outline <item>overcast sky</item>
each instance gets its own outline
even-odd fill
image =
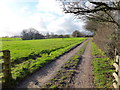
[[[48,32],[50,33],[51,32],[58,34],[70,34],[75,30],[85,31],[83,27],[84,23],[81,21],[75,18],[73,15],[69,14],[65,14],[62,12],[62,8],[60,6],[56,1],[57,0],[0,0],[0,36],[6,36],[19,35],[23,29],[27,29],[31,27],[32,27],[38,30],[40,33],[44,33],[44,34]]]

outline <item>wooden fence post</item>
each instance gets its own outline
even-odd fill
[[[113,72],[114,79],[115,77],[115,82],[113,84],[114,88],[118,89],[119,90],[120,88],[120,56],[117,55],[115,59],[115,63],[113,65],[115,68],[116,69],[114,73]]]
[[[5,51],[1,51],[3,52],[3,56],[4,62],[2,66],[3,74],[4,75],[3,79],[4,83],[3,84],[3,89],[5,87],[6,88],[11,87],[11,82],[12,78],[11,69],[10,56],[10,51],[8,50],[3,50]]]
[[[118,60],[119,64],[118,62],[119,67],[118,68],[118,80],[119,90],[120,88],[120,56],[119,56]]]

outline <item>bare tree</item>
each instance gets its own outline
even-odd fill
[[[82,37],[84,35],[82,34],[77,30],[75,30],[72,34],[73,37]]]
[[[43,35],[39,33],[36,29],[32,28],[27,29],[23,30],[21,34],[22,36],[22,40],[26,40],[39,39],[43,39],[45,37]]]
[[[94,0],[57,0],[62,2],[63,9],[65,13],[72,13],[74,14],[79,18],[83,16],[87,18],[88,19],[97,20],[95,21],[109,22],[114,23],[118,26],[119,26],[118,19],[116,19],[118,15],[118,11],[120,10],[119,3],[118,1],[120,0],[114,0],[114,2],[110,2],[110,1],[108,2],[104,0],[104,1],[101,0],[101,2],[97,2],[97,0],[96,1]]]

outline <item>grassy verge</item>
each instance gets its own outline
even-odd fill
[[[109,60],[111,59],[107,57],[104,52],[99,49],[98,48],[92,41],[92,48],[93,62],[93,68],[94,80],[95,88],[112,88],[112,79],[113,81],[112,73],[114,72],[113,68],[112,64],[113,66],[113,60]]]
[[[86,42],[84,46],[78,51],[80,52],[78,52],[67,61],[63,67],[62,65],[62,69],[58,71],[56,76],[52,79],[48,82],[50,83],[48,83],[44,86],[42,87],[45,88],[68,88],[73,76],[75,75],[76,69],[79,63],[81,56],[84,52],[87,44],[89,42]]]

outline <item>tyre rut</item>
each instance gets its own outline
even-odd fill
[[[91,47],[91,41],[89,38],[89,41],[84,53],[82,56],[81,62],[80,63],[77,69],[77,74],[73,77],[73,81],[71,85],[71,88],[93,88],[94,86],[93,87],[93,82],[92,67],[92,62]]]

